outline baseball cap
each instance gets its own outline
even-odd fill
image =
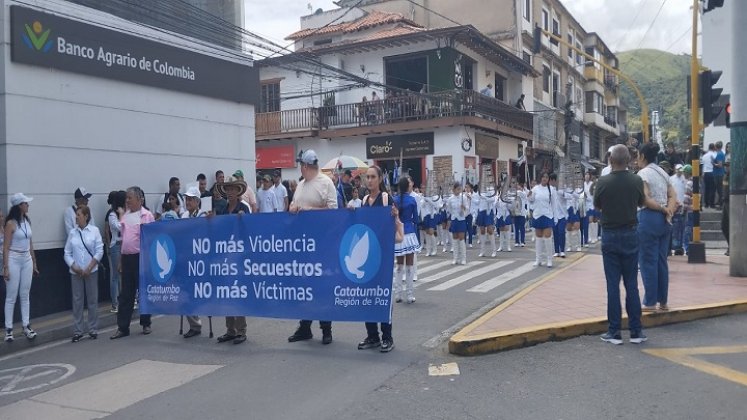
[[[10,197],[11,206],[16,206],[25,202],[26,203],[33,201],[33,198],[26,196],[22,193],[17,193]]]
[[[87,199],[91,197],[92,195],[91,193],[87,193],[86,189],[82,187],[80,187],[76,189],[74,195],[76,200],[77,199],[85,198]]]
[[[676,164],[675,166],[675,170],[679,171],[683,169],[684,167],[684,165],[680,164]]]
[[[201,196],[200,189],[199,191],[199,186],[196,184],[190,184],[187,188],[185,195],[189,197],[193,197],[200,198]]]
[[[683,172],[687,173],[688,174],[692,174],[692,169],[691,165],[688,164],[683,167]]]
[[[234,178],[235,177],[244,177],[243,171],[239,169],[233,173]]]
[[[262,179],[265,181],[271,182],[272,180],[270,175],[264,175]]]
[[[275,177],[281,177],[281,171],[279,170],[274,170],[272,176]]]
[[[318,158],[316,153],[312,150],[307,150],[299,152],[299,156],[296,161],[303,164],[314,165],[318,164]]]
[[[344,175],[351,176],[352,176],[352,171],[349,169],[348,169],[344,171]]]

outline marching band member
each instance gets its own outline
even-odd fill
[[[580,238],[580,222],[581,208],[583,207],[585,212],[585,196],[582,189],[580,190],[580,194],[574,190],[571,194],[571,198],[567,200],[568,211],[567,234],[567,245],[566,252],[572,252],[575,243],[577,253],[581,251]]]
[[[556,173],[552,173],[549,177],[553,192],[556,196],[554,211],[556,219],[553,229],[553,236],[554,252],[553,257],[565,257],[565,251],[564,253],[566,238],[566,227],[567,221],[566,217],[567,213],[567,206],[568,196],[564,189],[561,189],[558,183],[558,178]]]
[[[432,197],[424,196],[423,201],[423,206],[421,212],[423,216],[423,223],[425,227],[424,241],[426,253],[426,256],[435,256],[437,252],[438,239],[436,235],[438,211],[437,209],[442,205],[440,197],[433,199]]]
[[[473,189],[472,185],[466,181],[464,194],[466,198],[470,204],[470,212],[466,215],[467,231],[467,241],[469,245],[469,249],[473,247],[473,228],[475,217],[472,211],[473,195]]]
[[[581,245],[587,247],[589,242],[590,224],[594,215],[593,196],[592,192],[593,184],[592,176],[590,172],[585,173],[584,188],[584,195],[586,200],[585,207],[585,213],[581,213]]]
[[[497,250],[498,253],[504,251],[511,252],[512,250],[510,244],[510,231],[512,223],[510,209],[513,203],[512,201],[504,201],[501,197],[497,197],[494,204],[496,211],[496,226],[499,232],[499,244]],[[493,256],[497,255],[494,251]]]
[[[526,224],[528,211],[527,206],[527,191],[523,183],[519,183],[516,194],[516,200],[514,201],[513,212],[514,229],[515,239],[515,247],[525,247]]]
[[[548,267],[552,267],[552,256],[550,252],[552,248],[552,231],[556,217],[554,211],[556,206],[557,194],[549,183],[549,174],[543,173],[541,177],[540,184],[536,185],[528,194],[528,200],[533,206],[533,218],[532,220],[535,231],[536,243],[536,257],[534,266],[544,265],[546,263]]]
[[[422,207],[422,196],[414,187],[414,180],[408,175],[407,177],[409,181],[409,195],[414,199],[416,204],[415,215],[415,235],[419,245],[418,247],[418,251],[413,254],[413,281],[418,281],[417,266],[418,266],[417,262],[418,256],[422,250],[421,232],[422,228],[422,217],[420,214]]]
[[[479,236],[480,250],[479,257],[484,257],[486,245],[489,236],[492,249],[492,257],[496,257],[495,228],[495,197],[489,197],[482,194],[478,194],[477,207],[477,217],[476,219],[479,230]]]
[[[446,196],[448,197],[444,197],[443,202],[441,209],[439,213],[439,219],[441,232],[439,236],[441,237],[440,243],[443,245],[443,252],[453,252],[453,245],[449,234],[450,216],[448,206],[448,201],[451,196]]]
[[[453,234],[453,250],[454,256],[453,265],[457,264],[466,265],[466,244],[465,239],[467,226],[466,223],[466,218],[469,211],[470,201],[462,192],[461,183],[457,182],[453,184],[453,195],[448,199],[447,204],[448,210],[451,216],[449,231]]]
[[[417,213],[417,204],[414,198],[410,194],[412,186],[411,178],[407,175],[403,175],[398,184],[398,194],[394,199],[394,203],[398,210],[400,220],[404,225],[404,230],[405,236],[403,241],[395,244],[396,267],[397,267],[393,290],[395,298],[395,302],[401,302],[402,272],[405,276],[405,288],[407,303],[411,303],[415,302],[413,283],[415,272],[415,254],[421,249],[415,231],[416,227]]]

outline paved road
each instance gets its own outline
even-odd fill
[[[356,350],[355,345],[364,335],[363,325],[347,323],[334,324],[335,343],[323,347],[318,336],[312,341],[288,344],[284,339],[296,328],[293,321],[250,319],[248,342],[242,345],[218,344],[204,336],[186,340],[177,336],[178,318],[164,317],[155,319],[153,336],[135,335],[112,343],[103,333],[99,341],[62,342],[0,359],[0,419],[27,417],[30,412],[38,419],[141,418],[362,419],[401,418],[424,419],[467,419],[744,418],[742,399],[746,389],[747,355],[747,316],[734,316],[648,330],[650,342],[644,345],[610,346],[593,336],[476,358],[460,358],[448,355],[442,343],[435,339],[441,332],[471,316],[496,299],[548,272],[546,268],[534,270],[484,292],[470,290],[495,277],[481,268],[509,259],[507,253],[498,259],[442,275],[453,267],[442,264],[447,257],[423,258],[416,303],[396,305],[394,331],[396,348],[391,354]],[[533,257],[528,249],[513,253],[502,271],[519,269]],[[459,375],[429,376],[429,367],[456,362]],[[663,348],[691,349],[650,354],[643,350]],[[703,346],[717,347],[703,356]],[[461,281],[469,271],[478,275]],[[432,373],[450,373],[447,367]]]

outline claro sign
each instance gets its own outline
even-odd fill
[[[419,157],[434,154],[434,133],[419,133],[403,135],[376,137],[371,137],[367,138],[366,143],[367,159],[376,159],[399,158],[401,153],[403,157]]]
[[[256,105],[259,97],[259,71],[250,65],[224,60],[207,55],[172,46],[50,14],[14,5],[10,7],[11,13],[11,58],[13,62],[40,66],[178,91]]]

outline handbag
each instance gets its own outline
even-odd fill
[[[95,259],[94,254],[88,249],[82,236],[82,232],[79,230],[77,231],[81,239],[81,243],[92,258]],[[99,270],[106,270],[106,267],[100,262],[102,261],[97,261],[97,265]],[[101,271],[104,272],[106,271]]]

